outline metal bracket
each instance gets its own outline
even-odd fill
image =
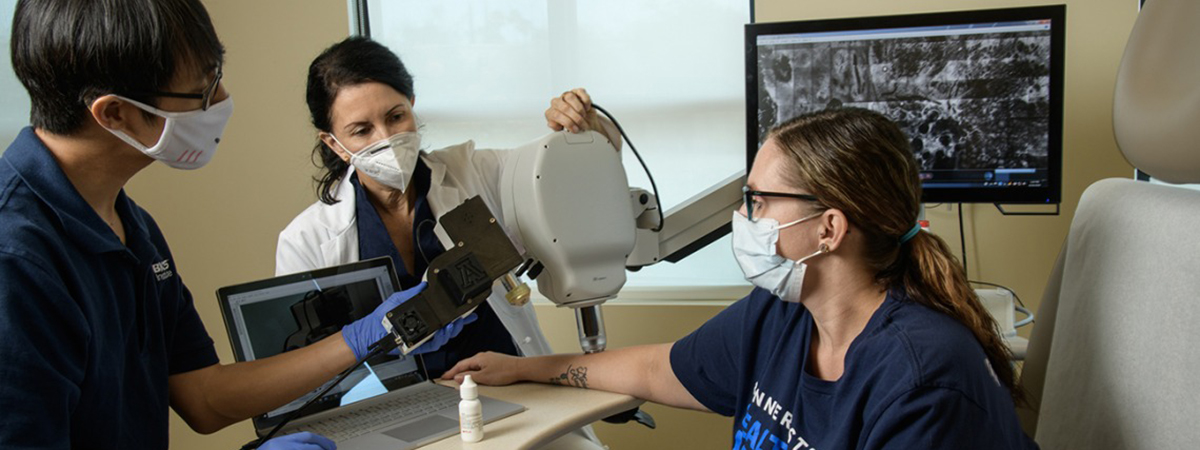
[[[1011,216],[1056,216],[1060,214],[1060,204],[1055,203],[1053,212],[1045,211],[1026,211],[1022,212],[1010,211],[1006,211],[1000,203],[995,203],[993,204],[1002,215]]]

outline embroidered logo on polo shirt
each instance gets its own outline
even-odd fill
[[[162,281],[173,276],[173,272],[171,269],[169,260],[164,260],[159,262],[152,265],[152,268],[158,281]]]

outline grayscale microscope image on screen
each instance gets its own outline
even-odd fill
[[[791,117],[832,107],[852,106],[878,111],[898,123],[908,137],[926,189],[1044,188],[1052,183],[1057,191],[1057,176],[1051,176],[1061,161],[1060,124],[1061,99],[1055,110],[1051,22],[1047,20],[1022,21],[799,32],[762,32],[754,36],[757,88],[757,134],[760,147],[769,129]],[[939,201],[973,201],[968,199],[940,199]]]
[[[854,106],[880,111],[900,124],[911,139],[914,154],[925,171],[1001,167],[1047,167],[1047,127],[1049,100],[1049,33],[1015,33],[925,37],[884,40],[822,42],[773,46],[760,54],[761,85],[760,105],[774,105],[775,115],[765,114],[760,123],[760,138],[782,119],[832,106]]]

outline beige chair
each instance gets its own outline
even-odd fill
[[[1106,179],[1091,185],[1082,195],[1066,241],[1049,282],[1031,336],[1021,382],[1030,394],[1032,408],[1020,411],[1024,428],[1045,449],[1200,449],[1200,191],[1123,179]],[[1157,179],[1175,183],[1200,183],[1200,0],[1148,0],[1131,34],[1118,76],[1114,105],[1114,127],[1118,145],[1129,162]]]

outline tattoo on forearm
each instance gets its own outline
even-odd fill
[[[581,388],[588,388],[587,381],[587,367],[574,367],[569,365],[566,371],[556,377],[552,378],[549,380],[551,384],[557,384],[567,386],[573,386]]]

